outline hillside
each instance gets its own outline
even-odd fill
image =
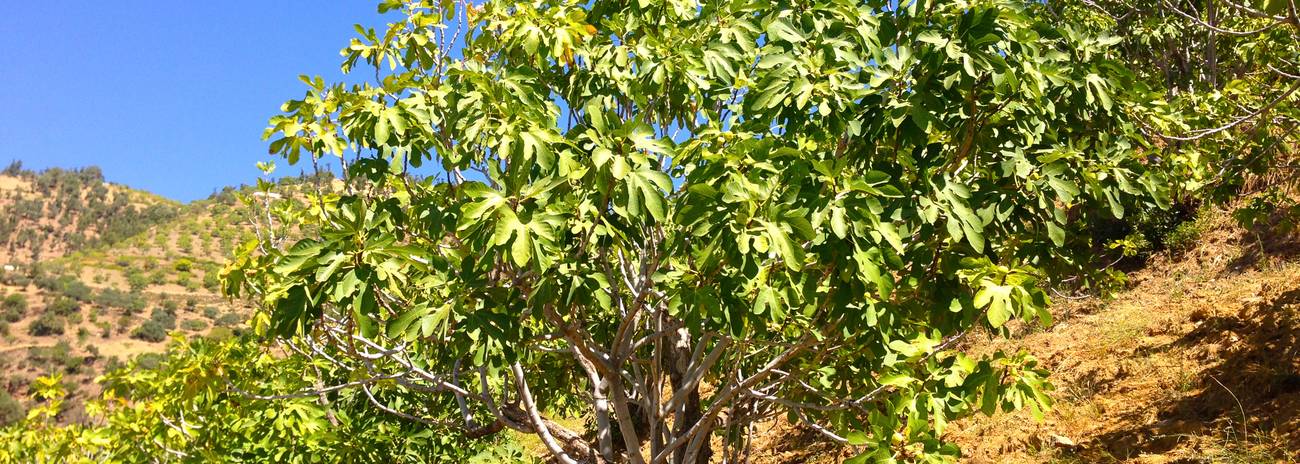
[[[1025,346],[1053,372],[1057,405],[1042,423],[1024,413],[963,422],[952,432],[965,449],[969,462],[1189,463],[1206,462],[1297,462],[1300,458],[1300,261],[1300,238],[1282,228],[1242,231],[1223,211],[1209,211],[1197,219],[1198,237],[1188,249],[1157,257],[1145,269],[1130,275],[1130,287],[1109,299],[1059,299],[1058,321],[1050,330],[1024,333],[1021,339],[974,346],[975,351]]]
[[[7,239],[7,270],[0,279],[0,367],[5,373],[0,380],[0,390],[15,398],[25,399],[30,381],[40,375],[63,372],[73,406],[99,393],[99,386],[92,381],[97,375],[137,355],[162,352],[169,332],[178,331],[188,336],[227,336],[242,325],[250,309],[242,303],[230,301],[219,295],[218,278],[223,263],[235,245],[252,234],[247,211],[231,187],[207,199],[184,204],[141,191],[103,182],[97,167],[69,171],[53,169],[39,173],[11,170],[15,175],[0,176],[0,221]],[[76,421],[80,413],[75,406],[65,420]]]
[[[70,170],[52,168],[38,173],[23,169],[20,162],[14,162],[0,174],[0,262],[11,264],[32,262],[57,257],[84,248],[114,244],[176,217],[180,208],[179,203],[153,194],[106,182],[99,167]]]
[[[1300,296],[1300,238],[1280,227],[1243,231],[1224,210],[1206,210],[1185,228],[1189,233],[1175,249],[1156,255],[1129,277],[1128,287],[1107,298],[1056,296],[1055,324],[1046,330],[1023,326],[1015,339],[998,341],[973,337],[965,349],[976,353],[1027,348],[1053,373],[1055,407],[1040,423],[1024,412],[955,422],[947,434],[962,446],[968,463],[1124,462],[1149,463],[1233,462],[1296,462],[1300,448]],[[40,261],[20,262],[0,280],[0,390],[27,404],[27,386],[36,376],[63,372],[71,406],[62,421],[76,422],[84,416],[78,404],[100,393],[94,377],[132,357],[162,352],[168,331],[191,336],[225,337],[238,330],[252,307],[219,296],[217,276],[226,256],[253,233],[248,210],[232,187],[205,200],[182,204],[113,184],[81,182],[81,191],[37,196],[32,179],[95,175],[89,170],[0,177],[5,201],[0,220],[20,231],[53,231],[38,249],[19,239],[8,242],[18,258],[39,250]],[[754,463],[835,462],[851,455],[850,450],[828,447],[812,432],[777,421],[759,427]],[[134,220],[112,224],[78,219],[97,216],[124,197]],[[48,197],[39,221],[17,212],[18,206]],[[125,237],[120,224],[150,224]],[[167,208],[166,218],[138,213],[149,208]],[[290,180],[278,188],[292,198],[296,186]]]
[[[1039,422],[1028,411],[967,419],[953,424],[947,433],[963,449],[963,463],[1189,463],[1300,463],[1300,259],[1300,236],[1279,226],[1245,231],[1223,210],[1205,210],[1188,226],[1185,246],[1154,256],[1143,268],[1129,275],[1128,287],[1107,298],[1056,295],[1055,324],[1046,330],[1022,325],[1015,339],[972,338],[964,349],[976,353],[1026,348],[1050,370],[1055,407]],[[769,464],[832,463],[852,456],[851,450],[828,446],[815,432],[780,421],[760,426],[754,462]]]

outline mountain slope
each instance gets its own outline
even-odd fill
[[[32,262],[60,256],[76,250],[99,245],[109,245],[133,236],[153,226],[174,218],[180,205],[174,201],[105,181],[100,170],[94,167],[73,170],[49,169],[38,173],[21,169],[21,163],[16,162],[0,174],[0,263]]]
[[[1187,249],[1155,255],[1143,268],[1130,274],[1128,287],[1107,298],[1055,296],[1055,324],[1047,329],[1021,325],[1012,340],[970,337],[963,349],[976,354],[1027,349],[1051,372],[1056,407],[1038,422],[1027,412],[974,417],[951,424],[945,437],[961,445],[964,463],[1144,463],[1300,463],[1300,235],[1276,224],[1249,231],[1241,229],[1225,210],[1205,210],[1189,226],[1194,233],[1183,240]],[[779,420],[759,427],[754,437],[757,448],[749,461],[762,464],[838,463],[854,455],[852,449],[831,445],[811,430]]]
[[[0,233],[8,247],[0,262],[10,263],[0,277],[0,355],[0,395],[25,399],[29,382],[39,375],[62,373],[71,392],[69,421],[79,420],[79,401],[97,395],[100,387],[90,380],[131,357],[164,351],[167,333],[178,331],[188,336],[227,336],[242,325],[251,309],[243,302],[227,300],[219,294],[218,278],[221,267],[236,244],[250,237],[249,212],[231,188],[211,198],[184,205],[152,194],[104,182],[96,167],[74,170],[50,170],[39,173],[9,169],[14,175],[0,176]]]
[[[1025,414],[980,418],[959,424],[952,434],[963,447],[969,462],[1189,463],[1202,462],[1300,462],[1300,264],[1294,258],[1300,251],[1300,238],[1274,230],[1243,231],[1223,212],[1214,212],[1199,219],[1202,234],[1193,249],[1157,259],[1131,277],[1131,286],[1110,300],[1090,298],[1060,304],[1058,323],[1049,330],[1023,334],[1021,339],[976,345],[974,350],[1029,348],[1053,373],[1057,405],[1041,424]]]

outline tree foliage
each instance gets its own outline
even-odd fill
[[[142,359],[99,379],[106,387],[102,397],[86,406],[96,425],[58,425],[57,418],[63,409],[66,393],[59,376],[37,378],[32,387],[38,402],[24,419],[0,431],[0,463],[65,462],[274,462],[299,463],[349,462],[507,462],[521,460],[521,451],[514,445],[487,441],[471,442],[456,439],[434,428],[376,410],[362,391],[337,391],[319,395],[297,395],[295,391],[322,382],[347,382],[346,374],[296,355],[269,356],[248,340],[232,339],[219,342],[177,340],[155,367],[144,367]],[[387,394],[379,397],[398,404],[422,402],[417,398]]]
[[[1180,0],[1131,4],[1104,0],[1095,2],[1066,2],[1066,14],[1093,28],[1114,34],[1127,64],[1145,81],[1165,93],[1160,103],[1170,106],[1163,117],[1144,117],[1149,135],[1168,143],[1166,154],[1195,160],[1200,170],[1187,173],[1194,185],[1207,187],[1207,199],[1216,200],[1257,186],[1246,185],[1248,178],[1288,173],[1291,160],[1288,151],[1300,142],[1297,129],[1300,121],[1300,16],[1286,0]]]
[[[1011,321],[1050,322],[1043,282],[1088,263],[1073,231],[1099,217],[1120,217],[1138,205],[1164,205],[1177,183],[1167,175],[1192,169],[1186,159],[1143,156],[1149,146],[1133,116],[1157,114],[1150,91],[1117,60],[1116,40],[1073,26],[1034,1],[908,2],[821,0],[789,3],[646,0],[463,4],[388,1],[379,8],[403,15],[384,30],[363,29],[345,51],[345,69],[366,68],[376,82],[347,86],[304,77],[310,91],[270,121],[271,150],[293,163],[341,159],[348,187],[317,192],[307,209],[280,208],[274,216],[284,223],[305,223],[318,233],[297,242],[269,232],[243,250],[226,274],[228,292],[260,296],[264,307],[253,326],[294,346],[333,346],[349,355],[327,360],[396,392],[451,396],[472,436],[504,427],[538,435],[558,461],[703,462],[716,451],[734,457],[748,448],[748,425],[777,415],[806,424],[834,440],[862,447],[861,460],[952,460],[959,451],[940,440],[947,422],[974,412],[1049,407],[1044,372],[1024,353],[973,358],[952,348],[973,329],[1002,333]],[[594,438],[560,426],[547,415],[574,408],[593,421]],[[446,175],[417,176],[429,164]]]
[[[687,463],[738,459],[752,446],[751,425],[779,416],[860,451],[854,462],[942,462],[955,460],[961,451],[942,440],[948,423],[969,415],[1027,408],[1039,416],[1051,404],[1047,372],[1025,353],[968,354],[961,349],[968,333],[1007,335],[1013,326],[1050,323],[1048,287],[1097,270],[1098,224],[1155,222],[1176,230],[1161,208],[1247,193],[1255,176],[1287,172],[1285,148],[1295,145],[1300,82],[1297,11],[1284,1],[1184,0],[1157,2],[979,0],[732,2],[681,0],[468,3],[384,0],[378,8],[397,17],[387,28],[365,29],[343,51],[345,69],[375,80],[349,86],[303,76],[308,94],[285,104],[266,132],[273,153],[317,172],[213,195],[222,205],[244,196],[257,230],[223,274],[226,293],[257,298],[261,309],[251,322],[264,347],[225,329],[241,319],[230,313],[215,320],[219,340],[174,343],[167,357],[151,356],[104,377],[107,393],[92,409],[100,426],[55,426],[64,394],[56,378],[42,378],[33,389],[41,400],[25,420],[0,432],[0,461],[501,461],[521,458],[502,430],[537,435],[555,462]],[[1276,189],[1253,197],[1237,216],[1251,221],[1300,206]],[[92,294],[50,278],[37,282],[82,302]],[[161,339],[175,314],[154,311],[149,336]],[[38,218],[48,205],[35,201],[14,205],[20,214]],[[150,276],[132,269],[131,288],[147,287]],[[586,429],[567,428],[558,417],[581,417]],[[81,208],[80,200],[54,200],[55,208]],[[340,164],[341,182],[321,166]]]

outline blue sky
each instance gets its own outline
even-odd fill
[[[253,163],[270,159],[260,133],[285,99],[301,97],[304,89],[298,74],[321,75],[328,81],[340,80],[338,52],[354,34],[352,24],[381,27],[386,19],[376,14],[376,2],[365,0],[226,0],[214,2],[164,2],[137,0],[66,0],[57,2],[3,1],[0,9],[0,165],[19,158],[27,168],[100,166],[109,180],[186,201],[205,197],[221,186],[252,182],[260,173]],[[277,174],[298,173],[281,160]]]

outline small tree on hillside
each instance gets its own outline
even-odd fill
[[[18,177],[26,174],[30,174],[30,172],[24,170],[21,160],[13,160],[0,174],[8,176]]]
[[[150,283],[149,278],[143,273],[135,270],[128,271],[126,276],[129,288],[133,293],[137,293],[148,287]]]
[[[303,353],[337,352],[321,360],[355,372],[350,385],[371,392],[401,391],[453,396],[459,423],[470,437],[511,429],[537,435],[559,462],[697,463],[721,452],[734,461],[747,451],[754,422],[780,416],[864,451],[859,460],[929,460],[955,457],[956,449],[940,440],[947,422],[974,412],[1047,407],[1045,373],[1024,353],[973,358],[952,349],[972,329],[1003,333],[1011,320],[1050,321],[1042,282],[1082,263],[1077,228],[1099,214],[1120,216],[1131,203],[1163,201],[1168,160],[1140,156],[1141,139],[1125,115],[1147,96],[1109,56],[1108,41],[1078,34],[1038,2],[1003,0],[977,2],[820,0],[801,2],[600,1],[463,4],[385,1],[379,9],[405,12],[388,30],[367,30],[346,49],[345,70],[370,66],[382,82],[347,87],[304,78],[311,90],[270,122],[271,149],[292,163],[361,150],[344,158],[347,190],[315,189],[308,209],[274,208],[262,216],[320,232],[290,245],[266,223],[227,271],[228,291],[257,294],[265,304],[252,325]],[[424,404],[388,405],[372,396],[373,407],[432,422],[448,413]],[[558,424],[550,415],[575,406],[593,422],[591,436]],[[446,175],[417,179],[410,170],[431,163]]]
[[[28,326],[28,334],[34,336],[50,336],[63,335],[65,332],[66,318],[51,312],[47,312],[42,314]]]
[[[174,263],[173,267],[176,271],[181,272],[189,272],[193,267],[193,263],[190,259],[186,258],[181,258]]]

